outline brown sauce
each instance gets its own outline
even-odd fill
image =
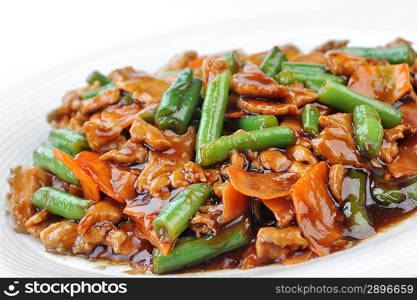
[[[126,273],[129,274],[140,274],[148,272],[152,269],[152,257],[153,247],[148,241],[133,237],[133,253],[129,255],[120,255],[115,253],[111,247],[100,244],[96,246],[91,254],[85,256],[91,260],[113,264],[129,265],[133,268]],[[417,211],[417,201],[408,199],[398,204],[383,205],[373,200],[370,193],[368,185],[367,200],[367,209],[368,215],[376,231],[381,232],[411,216]],[[234,250],[221,254],[196,265],[185,269],[180,270],[175,273],[187,273],[241,268],[244,262],[248,248],[253,247],[253,243]],[[141,193],[127,203],[131,208],[135,207],[142,212],[150,214],[156,213],[177,194],[180,190],[172,190],[167,199],[163,200],[154,199],[147,193]],[[194,142],[191,138],[184,142],[176,143],[176,147],[185,149],[172,149],[160,154],[158,154],[173,161],[189,158],[177,156],[186,154],[190,152],[183,150],[192,147]],[[383,179],[383,172],[376,170],[364,170],[369,174],[368,181],[373,182],[373,178],[380,183],[387,184]],[[274,226],[275,219],[270,213],[260,224],[259,221],[253,220],[256,227],[261,226]],[[134,166],[139,170],[144,169],[146,163]],[[390,183],[390,188],[401,188],[394,183]],[[118,166],[122,171],[129,168],[121,166]],[[296,125],[300,125],[298,121],[294,120]],[[268,173],[268,170],[264,170],[263,173]],[[285,154],[285,150],[279,149]],[[344,166],[350,169],[351,166]],[[261,171],[255,169],[251,171]],[[132,231],[127,233],[134,234]]]
[[[135,272],[143,273],[150,269],[152,262],[152,257],[153,247],[148,241],[135,238],[135,247],[137,251],[129,255],[123,255],[115,254],[112,248],[107,246],[101,245],[96,246],[92,253],[87,256],[90,260],[109,263],[120,264],[124,265],[127,264],[131,266]]]
[[[146,241],[140,241],[141,246],[138,251],[131,255],[116,255],[111,248],[101,245],[97,246],[87,258],[97,261],[104,262],[102,261],[118,264],[128,264],[133,268],[125,273],[130,274],[142,274],[148,272],[152,266],[152,246]],[[401,206],[395,207],[386,207],[376,204],[369,205],[367,209],[368,214],[377,232],[382,232],[412,216],[417,212],[417,203],[407,199]],[[253,245],[252,244],[224,253],[191,267],[181,270],[175,273],[188,273],[220,270],[241,268],[244,260],[246,251]]]
[[[394,208],[385,207],[378,205],[372,205],[367,208],[368,214],[373,223],[373,227],[379,232],[386,230],[395,225],[403,221],[417,212],[417,201],[415,204],[409,203],[407,208],[398,207]],[[411,202],[412,200],[408,201]]]
[[[127,264],[131,266],[133,270],[127,271],[127,274],[140,274],[151,271],[152,265],[152,258],[153,246],[147,241],[134,237],[134,246],[137,251],[130,255],[116,255],[111,248],[103,245],[98,245],[91,254],[87,256],[90,259],[98,261],[104,261],[117,264]],[[370,191],[371,184],[369,184],[367,194],[367,212],[373,226],[377,232],[382,232],[393,226],[398,224],[417,212],[417,201],[408,199],[398,204],[383,205],[375,201],[372,198]],[[253,241],[251,244],[216,256],[206,261],[185,269],[180,270],[174,273],[184,273],[210,271],[241,268],[245,258],[247,250],[253,246]],[[148,195],[144,193],[131,201],[130,206],[134,203],[138,204],[141,209],[145,209],[145,207],[154,205]],[[380,171],[376,170],[367,170],[369,182],[387,183],[383,181],[383,175]],[[269,215],[261,222],[254,219],[253,223],[256,227],[269,226],[274,226],[274,219],[273,215]],[[390,188],[401,188],[401,183],[405,180],[393,182],[390,182]],[[178,193],[178,190],[172,190],[167,202]],[[345,167],[351,168],[349,165]],[[366,242],[366,239],[362,241]]]
[[[126,272],[128,274],[141,274],[149,272],[152,268],[152,258],[153,246],[146,240],[142,240],[137,237],[133,237],[133,250],[131,255],[122,255],[114,253],[112,248],[101,244],[97,245],[91,253],[84,256],[94,261],[103,262],[107,264],[129,265],[132,269]],[[377,232],[382,232],[412,216],[417,212],[417,201],[408,199],[398,204],[383,205],[373,200],[370,193],[370,185],[368,185],[367,200],[367,212],[373,226]],[[180,270],[175,273],[187,273],[241,268],[247,256],[247,250],[253,246],[253,241],[251,244],[239,248],[219,255],[196,265],[185,269]],[[127,205],[138,205],[142,211],[148,209],[153,210],[156,202],[151,199],[147,193],[142,193],[130,201]],[[373,169],[371,171],[363,169],[369,174],[368,181],[388,185],[383,179],[383,172]],[[262,221],[253,219],[253,223],[256,227],[269,226],[274,226],[274,217],[271,213],[262,218]],[[406,180],[390,181],[388,186],[392,189],[400,189]],[[167,202],[177,194],[180,190],[172,190],[169,197],[165,201]],[[135,234],[129,228],[127,232],[130,236]],[[123,222],[117,226],[123,230]],[[284,154],[286,150],[281,150]]]
[[[195,272],[212,271],[228,269],[233,269],[242,267],[243,258],[248,246],[245,246],[222,254],[221,254],[206,261],[194,266],[187,269],[186,272]]]
[[[185,162],[192,159],[195,140],[195,133],[192,128],[186,135],[178,136],[170,131],[164,131],[172,146],[164,152],[150,151],[145,162],[130,167],[114,163],[109,164],[115,171],[113,180],[122,186],[131,181],[128,185],[133,187],[138,175],[142,180],[142,184],[146,187],[148,178],[154,178],[161,175],[169,175]],[[344,163],[348,169],[355,165],[358,169],[369,165],[362,161],[353,141],[348,139],[352,130],[350,121],[343,122],[348,114],[338,114],[328,118],[334,118],[338,116],[334,132],[329,132],[329,127],[322,130],[321,135],[330,145],[326,151],[319,152],[317,147],[313,147],[316,155],[320,154],[332,163],[330,157],[335,156],[334,163]],[[134,230],[125,230],[132,240],[132,249],[128,255],[117,254],[111,247],[99,244],[93,249],[92,253],[84,255],[90,259],[96,261],[104,261],[110,264],[119,264],[133,266],[129,274],[144,273],[150,271],[152,267],[152,255],[154,247],[146,240],[142,240],[135,236]],[[417,201],[408,199],[398,204],[384,205],[373,200],[368,187],[367,198],[367,212],[373,226],[377,232],[381,232],[411,216],[417,211]],[[254,240],[250,244],[216,256],[203,262],[188,268],[180,270],[177,273],[210,271],[245,267],[245,260],[248,256],[248,251],[255,255]],[[144,187],[143,192],[137,194],[133,189],[129,194],[127,205],[131,211],[148,215],[157,214],[180,190],[168,190],[166,197],[154,198],[149,195]],[[241,74],[241,83],[266,88],[271,85],[276,85],[275,81],[267,77],[262,72],[248,73]],[[281,125],[287,125],[295,130],[297,137],[297,144],[309,140],[302,131],[299,116],[286,113],[282,116],[278,113]],[[287,104],[270,101],[266,98],[248,98],[243,96],[239,99],[251,103],[257,108],[270,111],[279,110]],[[113,107],[109,107],[104,114],[110,121],[114,114],[125,123],[131,123],[132,115],[139,108],[134,104],[130,104],[124,111],[112,110]],[[417,109],[414,102],[404,99],[402,105],[404,116],[404,123],[410,126],[414,124],[416,118],[413,112]],[[258,226],[275,226],[275,218],[268,209],[269,215],[261,222],[253,217],[254,230],[256,234]],[[261,170],[250,165],[246,157],[245,165],[247,169],[266,174],[271,170]],[[376,170],[363,169],[370,175],[368,181],[373,177],[384,178]],[[317,103],[322,115],[327,115],[332,109]],[[57,187],[63,190],[70,189],[59,182],[56,182]],[[344,126],[348,128],[344,131],[345,137],[341,138],[340,129]],[[109,134],[96,131],[96,135],[103,138]],[[373,87],[376,93],[380,93],[378,87]],[[351,158],[343,161],[339,156]],[[230,127],[231,133],[237,128]],[[286,150],[278,149],[285,154]],[[249,110],[242,112],[250,114]],[[395,185],[391,188],[401,188]],[[121,223],[118,228],[123,229]],[[412,151],[405,148],[406,152]],[[220,169],[220,164],[215,168]],[[149,150],[153,149],[148,145]]]
[[[367,208],[368,214],[373,223],[373,226],[377,232],[382,232],[412,216],[417,212],[417,201],[415,204],[409,203],[403,208],[389,208],[374,204]],[[199,272],[239,268],[242,266],[244,255],[248,247],[244,247],[227,252],[208,260],[193,267],[180,271],[183,272]]]

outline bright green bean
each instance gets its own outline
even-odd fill
[[[195,110],[199,103],[200,97],[200,92],[202,85],[201,79],[193,76],[193,69],[187,68],[182,71],[164,94],[159,107],[155,115],[156,124],[162,129],[170,129],[179,134],[183,134],[186,132]]]
[[[314,136],[319,133],[319,121],[320,113],[316,105],[311,103],[306,105],[305,105],[301,113],[301,124],[304,132],[311,136]]]
[[[227,53],[221,58],[220,59],[225,61],[229,70],[232,74],[236,73],[242,65],[242,63],[240,59],[239,54],[236,50],[232,51]]]
[[[202,108],[201,117],[196,139],[196,157],[195,161],[199,163],[201,162],[200,155],[200,147],[207,143],[212,141],[220,137],[223,129],[224,116],[228,102],[229,92],[231,77],[230,72],[226,71],[219,75],[212,81],[208,83],[205,97]]]
[[[348,227],[348,236],[359,239],[364,239],[376,233],[369,218],[366,209],[366,186],[367,176],[364,172],[354,169],[350,169],[343,182],[342,191],[342,196],[345,203],[343,210],[347,219]]]
[[[271,147],[286,147],[294,144],[296,139],[294,132],[290,127],[284,126],[277,126],[263,129],[234,134],[222,137],[206,144],[201,147],[200,150],[201,159],[199,164],[203,166],[207,166],[224,160],[228,157],[230,152],[235,149],[240,151],[253,150],[260,150]]]
[[[337,109],[343,112],[353,112],[355,107],[359,105],[366,104],[375,108],[378,112],[381,118],[381,121],[384,128],[391,128],[396,126],[402,122],[402,113],[390,105],[383,102],[375,100],[366,96],[356,92],[341,84],[333,81],[326,81],[319,93],[319,102]]]
[[[54,157],[53,152],[54,147],[49,145],[41,145],[34,151],[33,158],[34,165],[38,166],[54,174],[64,181],[77,185],[79,185],[79,182],[72,171],[68,168],[60,161]]]
[[[359,149],[364,156],[370,159],[376,157],[379,153],[383,138],[384,133],[382,124],[381,123],[381,119],[376,109],[371,106],[367,105],[359,105],[354,108],[353,114],[354,130],[356,143],[358,144]]]
[[[178,237],[188,226],[190,220],[199,209],[202,204],[204,204],[211,194],[212,190],[211,185],[201,183],[199,184],[193,184],[188,186],[175,197],[160,213],[154,220],[152,224],[154,230],[163,241],[167,241],[174,242]]]
[[[242,129],[246,131],[251,131],[261,129],[278,126],[279,124],[277,119],[276,116],[272,115],[256,115],[252,116],[246,116],[233,120],[235,125],[237,128]]]
[[[50,132],[48,139],[52,145],[73,155],[77,154],[82,151],[90,149],[87,141],[86,137],[74,131],[65,129],[55,129]]]
[[[279,48],[274,46],[269,52],[264,59],[260,67],[260,68],[264,73],[270,77],[273,77],[279,73],[281,69],[281,64],[287,60],[287,59],[284,53]]]
[[[220,254],[240,247],[250,242],[252,235],[251,225],[248,219],[246,218],[228,226],[213,236],[206,236],[199,238],[186,237],[179,240],[171,251],[165,256],[157,249],[154,250],[153,259],[153,272],[158,274],[170,272],[178,270],[188,266],[191,266]]]
[[[307,85],[311,88],[317,90],[327,81],[332,81],[340,83],[344,83],[343,79],[337,76],[329,74],[324,73],[310,72],[297,71],[283,70],[275,77],[280,84],[287,85],[291,84],[295,82],[299,82]]]
[[[61,216],[68,219],[79,220],[83,218],[85,214],[87,208],[93,204],[93,201],[80,198],[68,193],[59,190],[51,187],[42,187],[36,191],[32,199],[32,204],[37,207],[41,209],[45,209],[49,212],[53,214]]]
[[[305,72],[314,73],[326,73],[326,65],[308,63],[298,62],[283,62],[281,66],[282,70],[285,71]]]
[[[348,47],[341,49],[346,52],[359,55],[365,57],[388,61],[391,64],[396,64],[407,63],[411,65],[414,64],[416,58],[416,54],[414,50],[409,46],[402,45],[404,46],[399,46],[383,48],[375,48],[353,47]]]
[[[112,80],[108,77],[104,75],[98,71],[94,71],[88,76],[86,80],[89,85],[93,85],[97,80],[99,82],[101,86],[107,85],[108,84],[112,82]]]

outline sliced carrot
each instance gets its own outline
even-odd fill
[[[227,168],[230,181],[236,190],[245,195],[262,199],[270,199],[289,196],[291,186],[296,182],[299,177],[297,173],[278,173],[264,174],[245,171],[236,167],[231,166]]]
[[[235,189],[231,183],[228,183],[225,188],[222,195],[223,211],[221,218],[221,224],[225,224],[231,221],[244,214],[250,207],[250,203],[248,197],[244,195]]]
[[[120,202],[124,203],[125,199],[119,194],[115,190],[113,186],[111,181],[112,177],[112,171],[107,162],[99,159],[100,155],[99,153],[88,151],[82,151],[76,155],[75,160],[77,164],[81,167],[81,169],[91,176],[98,185],[100,190],[112,198]]]
[[[331,198],[327,188],[327,179],[328,167],[325,160],[316,164],[308,170],[306,174],[297,181],[293,186],[291,190],[291,194],[296,215],[298,225],[304,236],[308,241],[311,250],[321,257],[334,251],[334,247],[336,243],[342,236],[342,224],[340,220],[342,219],[340,212]]]
[[[275,198],[267,200],[262,200],[263,204],[274,213],[275,217],[277,220],[280,226],[285,226],[289,224],[293,219],[295,215],[292,205],[292,203],[291,198],[285,197],[287,198]]]
[[[366,65],[359,66],[354,72],[350,78],[348,86],[351,89],[374,99],[391,104],[397,101],[412,89],[410,78],[410,72],[408,64],[399,64],[395,65],[380,65],[376,66]]]
[[[57,148],[56,147],[53,151],[54,156],[73,172],[75,176],[79,181],[83,191],[84,197],[96,201],[100,201],[100,192],[98,186],[91,176],[90,176],[84,171],[82,169],[77,163],[70,155],[63,151]]]

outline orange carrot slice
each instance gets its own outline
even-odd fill
[[[262,199],[270,199],[289,196],[291,187],[297,180],[299,176],[295,173],[278,173],[264,174],[245,171],[236,167],[231,166],[227,168],[230,181],[236,190],[245,195]]]
[[[316,164],[308,170],[306,174],[298,180],[296,184],[292,187],[291,194],[298,224],[304,236],[309,242],[310,249],[318,255],[321,256],[331,253],[333,250],[334,243],[342,237],[342,232],[341,215],[330,196],[327,187],[327,179],[328,167],[325,160]]]
[[[267,200],[262,200],[263,204],[274,213],[275,217],[277,220],[280,226],[285,226],[289,224],[293,219],[295,214],[292,206],[292,202],[290,198],[286,197],[287,198],[275,198]]]
[[[221,224],[225,224],[231,221],[244,214],[250,207],[250,203],[248,197],[244,195],[235,189],[231,183],[228,183],[225,188],[223,192],[222,198],[223,206],[223,212],[221,218]]]
[[[99,153],[88,151],[82,151],[76,155],[75,160],[80,167],[84,171],[91,176],[98,185],[100,190],[112,198],[120,202],[124,203],[125,199],[120,194],[115,191],[111,181],[112,177],[112,171],[107,162],[99,159],[100,155]]]
[[[380,65],[376,66],[366,65],[359,66],[355,71],[350,78],[348,86],[351,89],[374,99],[391,104],[397,101],[412,89],[410,77],[410,72],[408,64],[398,64],[394,65]]]
[[[79,181],[83,191],[84,198],[89,199],[96,201],[100,201],[100,194],[98,186],[91,176],[90,176],[85,172],[82,169],[77,163],[70,155],[63,151],[57,148],[53,150],[54,157],[60,161],[73,172],[75,176]]]

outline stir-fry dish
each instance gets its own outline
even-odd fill
[[[194,51],[187,51],[174,57],[154,75],[129,67],[117,69],[106,75],[96,71],[87,76],[87,86],[66,93],[60,107],[48,114],[48,121],[53,128],[46,140],[33,153],[33,166],[18,166],[11,169],[9,201],[10,213],[15,231],[30,234],[39,239],[47,251],[129,264],[138,272],[166,273],[234,268],[246,269],[272,263],[288,265],[302,262],[348,248],[412,214],[417,208],[417,66],[416,55],[409,42],[400,38],[384,46],[369,48],[347,46],[348,41],[329,41],[305,55],[294,45],[275,46],[268,51],[248,55],[239,50],[210,55],[199,55]]]

